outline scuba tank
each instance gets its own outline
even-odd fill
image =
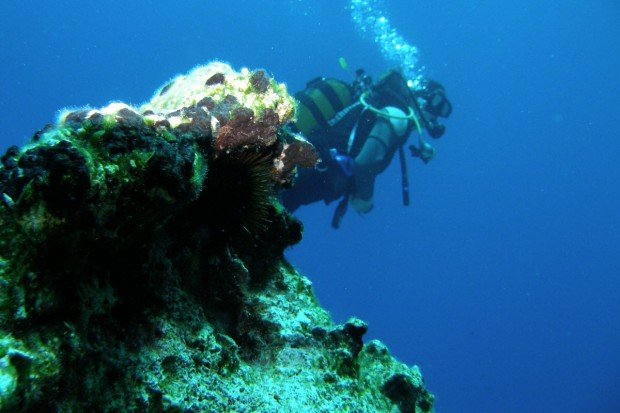
[[[352,86],[340,80],[319,77],[307,83],[306,88],[293,96],[299,103],[297,108],[295,125],[300,132],[306,136],[310,136],[320,130],[329,127],[329,121],[333,119],[338,113],[355,102],[354,91]]]

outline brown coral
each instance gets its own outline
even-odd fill
[[[294,136],[290,142],[285,144],[275,163],[276,167],[277,179],[281,184],[289,183],[292,173],[297,165],[303,167],[312,168],[317,164],[319,157],[315,147],[308,141],[298,136]]]
[[[277,131],[280,125],[279,117],[273,110],[266,109],[258,120],[254,115],[252,111],[246,108],[241,108],[234,111],[230,121],[220,128],[214,143],[214,147],[216,151],[223,151],[230,152],[235,150],[253,148],[258,151],[273,145],[277,140]]]

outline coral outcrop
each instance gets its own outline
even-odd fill
[[[397,362],[379,341],[362,342],[367,326],[357,318],[336,326],[316,301],[309,281],[283,259],[283,249],[301,239],[302,225],[282,208],[275,197],[279,189],[290,185],[296,166],[312,166],[317,158],[311,145],[284,127],[294,114],[294,102],[283,87],[261,71],[233,71],[227,64],[215,62],[173,79],[140,109],[117,102],[100,109],[86,108],[63,111],[55,124],[46,126],[23,148],[11,147],[0,160],[0,412],[35,411],[85,412],[431,412],[433,397],[425,389],[419,369]]]

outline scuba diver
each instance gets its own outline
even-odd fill
[[[356,71],[356,80],[351,84],[340,80],[320,78],[310,81],[305,89],[294,96],[298,101],[297,119],[293,126],[294,132],[299,132],[314,145],[321,159],[314,169],[304,168],[299,169],[293,185],[281,193],[281,202],[292,213],[301,206],[322,200],[328,204],[340,198],[332,220],[332,227],[338,228],[349,204],[360,214],[369,213],[373,207],[373,197],[375,178],[387,168],[397,151],[401,162],[403,201],[405,205],[409,205],[409,193],[404,150],[404,146],[411,132],[417,130],[420,143],[408,146],[412,156],[428,163],[435,154],[435,149],[422,138],[422,127],[435,140],[445,133],[445,127],[437,119],[450,117],[452,107],[440,83],[430,80],[424,80],[414,88],[411,81],[407,81],[399,70],[393,69],[384,74],[376,83],[361,69]]]

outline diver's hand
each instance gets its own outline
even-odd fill
[[[409,148],[413,157],[417,157],[421,159],[427,165],[435,156],[435,149],[429,144],[421,139],[420,138],[419,147],[415,147],[414,145],[410,145]]]
[[[419,149],[420,153],[420,157],[425,164],[431,161],[435,156],[436,151],[435,150],[431,145],[424,141],[420,141],[420,147]]]
[[[366,213],[370,212],[373,208],[373,204],[372,200],[364,200],[360,198],[352,197],[350,202],[353,208],[359,213],[365,214]]]

